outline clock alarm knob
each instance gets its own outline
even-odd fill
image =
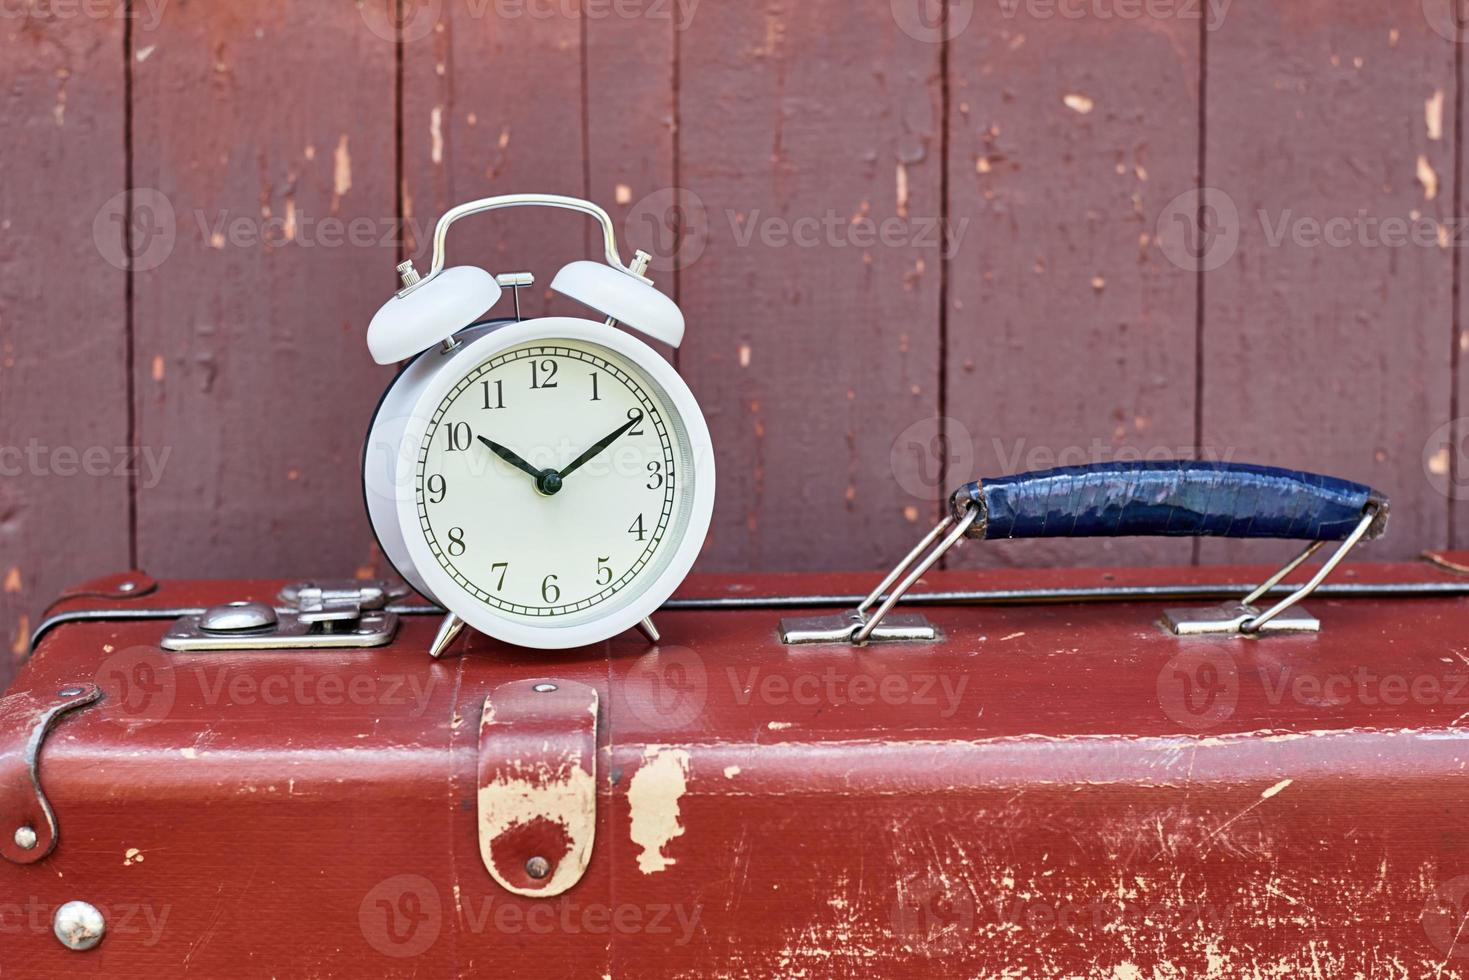
[[[390,364],[405,360],[446,340],[473,322],[498,302],[503,290],[494,277],[484,270],[470,266],[448,268],[426,280],[421,280],[410,262],[398,267],[405,288],[389,300],[374,317],[369,326],[367,340],[371,355],[378,364]]]
[[[674,301],[654,288],[646,279],[602,262],[584,260],[571,263],[560,271],[551,284],[551,289],[656,340],[678,347],[684,336],[686,319]],[[632,268],[646,267],[647,255],[640,253]]]

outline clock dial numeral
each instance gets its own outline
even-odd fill
[[[465,593],[504,616],[544,621],[554,617],[591,620],[641,592],[638,583],[659,573],[688,506],[682,467],[690,464],[681,452],[682,425],[662,392],[634,362],[592,344],[535,343],[498,353],[465,374],[439,405],[419,454],[416,490],[419,517],[437,563]]]
[[[471,428],[467,422],[461,422],[443,426],[449,451],[461,452],[469,449],[473,441],[473,434]]]
[[[549,358],[538,361],[532,360],[530,364],[531,374],[531,390],[559,388],[559,383],[554,380],[557,374],[558,366],[555,360]]]
[[[503,396],[503,380],[494,380],[493,385],[494,394],[492,398],[492,384],[490,380],[481,381],[483,392],[483,408],[487,410],[503,409],[505,407]]]

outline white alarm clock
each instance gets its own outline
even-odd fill
[[[617,323],[677,348],[684,338],[684,315],[644,274],[650,257],[640,251],[628,267],[621,263],[611,219],[601,207],[579,199],[548,195],[509,195],[464,204],[445,214],[436,228],[432,269],[421,280],[411,262],[398,266],[404,286],[375,316],[368,330],[369,352],[382,365],[415,358],[391,385],[376,411],[364,452],[364,491],[369,516],[384,555],[412,587],[450,612],[430,652],[439,657],[465,623],[492,637],[525,647],[561,649],[599,642],[638,625],[656,642],[651,616],[687,575],[703,544],[711,517],[715,487],[714,459],[706,422],[689,387],[660,355]],[[576,261],[559,272],[550,287],[607,317],[596,320],[559,316],[520,320],[518,289],[534,282],[528,273],[496,277],[476,267],[444,268],[446,237],[453,222],[474,214],[515,206],[561,207],[594,216],[604,228],[606,262]],[[504,284],[516,289],[516,319],[474,322],[499,301]]]

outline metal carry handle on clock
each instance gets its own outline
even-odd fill
[[[922,617],[889,615],[902,598],[943,554],[965,537],[988,539],[1140,536],[1258,538],[1310,541],[1305,550],[1240,601],[1206,609],[1169,609],[1163,623],[1178,635],[1217,633],[1247,635],[1271,632],[1315,632],[1320,622],[1299,608],[1299,603],[1317,589],[1359,542],[1380,537],[1386,531],[1389,503],[1386,496],[1364,485],[1304,472],[1246,464],[1172,461],[1102,464],[1046,470],[967,484],[951,495],[949,513],[853,611],[842,616],[785,620],[781,632],[786,643],[854,642],[933,639],[936,634]],[[1305,584],[1263,612],[1254,605],[1325,545],[1333,541],[1341,545]]]
[[[519,288],[534,284],[534,277],[525,273],[496,277],[476,266],[445,267],[448,230],[461,219],[497,210],[519,207],[546,207],[579,212],[597,219],[603,231],[605,262],[578,260],[562,268],[551,284],[551,289],[601,313],[610,325],[618,322],[674,347],[680,346],[686,329],[683,314],[672,300],[656,290],[645,273],[652,256],[639,250],[630,264],[621,262],[613,220],[604,209],[588,200],[549,194],[510,194],[468,202],[445,213],[436,226],[430,271],[421,277],[411,260],[397,266],[403,287],[380,309],[368,329],[368,345],[374,359],[382,365],[406,360],[441,343],[446,351],[454,349],[454,334],[471,324],[501,299],[503,285],[516,290],[516,308],[519,315]]]

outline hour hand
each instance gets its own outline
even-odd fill
[[[480,435],[477,439],[490,449],[496,456],[539,481],[542,475],[542,471],[531,464],[513,451]]]

